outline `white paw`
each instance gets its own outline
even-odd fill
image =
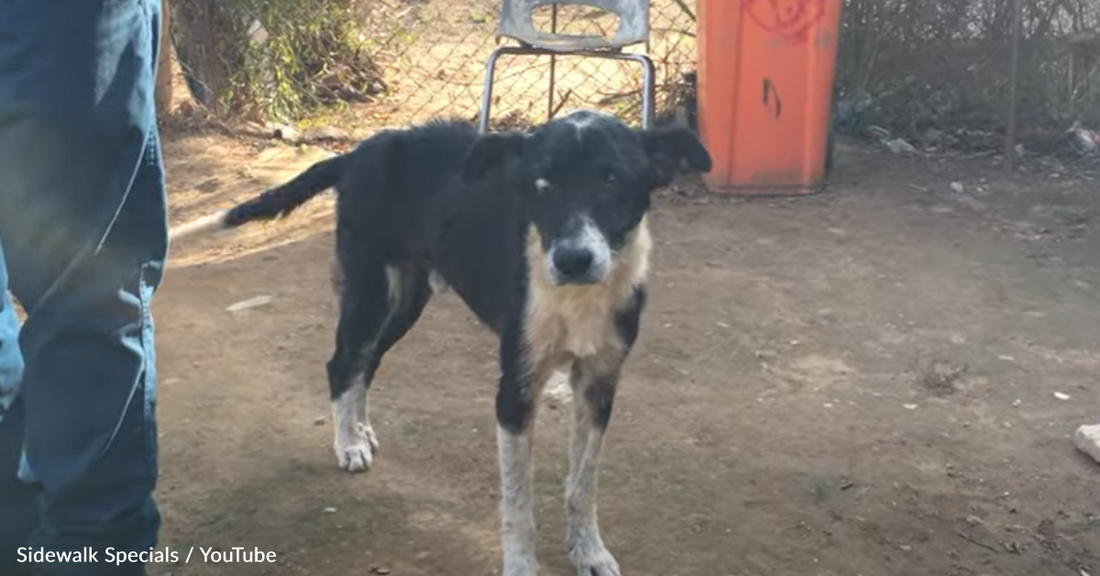
[[[570,556],[577,571],[577,576],[621,576],[620,567],[615,559],[599,540],[586,542],[582,541],[578,546],[570,550]]]
[[[340,438],[334,447],[338,462],[340,468],[349,472],[363,472],[369,470],[372,464],[374,454],[378,451],[379,445],[374,431],[368,426],[359,425],[357,431],[348,438]]]
[[[502,576],[538,576],[538,561],[533,557],[519,557],[506,555],[503,569]]]

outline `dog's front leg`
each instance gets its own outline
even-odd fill
[[[566,542],[570,558],[576,568],[578,576],[620,576],[620,569],[616,560],[605,547],[599,532],[597,516],[597,494],[600,454],[604,437],[610,418],[623,358],[616,352],[577,360],[573,367],[571,382],[574,392],[574,417],[571,431],[570,454],[570,470],[566,485],[567,534]]]
[[[506,350],[502,357],[502,376],[496,400],[498,427],[498,454],[501,479],[501,495],[500,512],[503,555],[503,576],[538,576],[538,563],[536,553],[537,532],[535,521],[533,494],[533,429],[538,395],[548,376],[544,371],[531,371],[523,368],[526,362],[518,360]]]
[[[503,576],[536,576],[538,572],[536,550],[537,532],[535,522],[532,488],[533,483],[532,464],[532,435],[529,428],[519,431],[510,430],[498,425],[498,452],[501,476],[501,503],[500,508],[503,557]]]

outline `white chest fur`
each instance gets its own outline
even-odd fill
[[[532,227],[528,234],[527,255],[529,274],[526,333],[532,364],[540,365],[562,361],[569,357],[589,357],[611,348],[623,347],[615,322],[616,314],[631,298],[634,288],[644,282],[648,269],[648,262],[652,244],[647,222],[644,218],[635,230],[630,233],[622,249],[613,256],[612,268],[606,279],[599,284],[558,286],[551,284],[545,274],[545,255],[540,244],[537,231]]]

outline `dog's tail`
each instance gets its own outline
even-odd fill
[[[238,227],[253,221],[272,220],[286,216],[314,197],[337,184],[343,173],[345,162],[345,155],[339,155],[316,163],[290,181],[229,209],[178,226],[170,230],[169,235],[170,240],[177,240],[186,237]]]

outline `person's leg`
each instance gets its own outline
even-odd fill
[[[17,397],[22,379],[23,367],[23,359],[18,345],[19,323],[13,304],[9,296],[9,287],[7,271],[3,249],[2,240],[0,240],[0,422],[3,422],[6,413],[11,407]]]
[[[34,499],[36,492],[34,487],[18,480],[16,472],[22,452],[23,439],[24,411],[18,392],[22,380],[23,360],[18,346],[19,322],[8,294],[8,282],[2,243],[0,246],[0,509],[3,519],[0,523],[0,569],[0,575],[11,576],[26,576],[31,566],[18,562],[14,552],[21,546],[26,545],[29,533],[34,523],[35,510]]]
[[[152,496],[157,474],[153,334],[149,303],[160,281],[167,249],[166,202],[153,99],[159,8],[157,0],[10,0],[0,4],[0,230],[11,288],[29,314],[19,338],[24,365],[21,394],[25,459],[19,476],[39,489],[35,523],[28,545],[49,550],[79,550],[87,546],[100,551],[98,564],[40,564],[33,568],[43,575],[124,576],[143,573],[141,564],[114,566],[105,562],[105,550],[145,551],[156,545],[160,518]],[[0,493],[0,518],[15,504]],[[0,477],[11,473],[7,462],[0,460]]]

